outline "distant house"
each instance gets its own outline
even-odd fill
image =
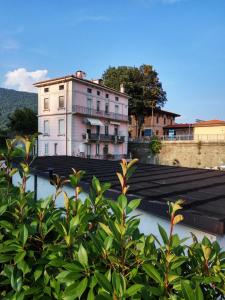
[[[153,119],[151,115],[144,117],[144,123],[141,129],[141,136],[144,137],[149,137],[153,135],[162,136],[163,136],[164,132],[164,127],[166,126],[175,124],[175,118],[181,116],[178,114],[174,113],[156,108],[155,108],[153,112]],[[139,138],[138,137],[138,131],[137,124],[136,120],[134,116],[130,116],[129,131],[129,137],[133,139]]]
[[[41,134],[38,139],[38,156],[52,156],[59,155],[76,156],[100,158],[119,158],[127,154],[128,126],[128,100],[129,96],[125,93],[122,85],[120,91],[104,86],[101,80],[85,80],[85,72],[78,71],[74,74],[39,82],[34,85],[38,90],[38,130]]]
[[[189,123],[184,124],[180,123],[176,123],[172,125],[168,125],[163,128],[164,132],[164,136],[180,138],[178,137],[182,138],[181,139],[185,137],[190,137],[190,139],[193,135],[193,124]]]
[[[211,120],[207,121],[201,121],[194,124],[193,123],[194,131],[194,138],[197,139],[207,141],[212,141],[225,140],[225,121],[221,120]]]

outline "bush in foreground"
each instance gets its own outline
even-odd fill
[[[135,168],[136,159],[128,163],[124,159],[121,163],[122,172],[117,174],[121,187],[121,195],[114,201],[105,196],[106,191],[111,187],[108,183],[101,184],[97,178],[93,177],[89,194],[84,202],[79,197],[81,191],[80,184],[85,172],[72,170],[68,179],[53,176],[52,183],[55,187],[55,194],[47,199],[35,201],[33,193],[26,192],[26,182],[29,177],[30,161],[29,155],[33,142],[27,138],[22,140],[25,145],[24,149],[14,150],[14,142],[7,141],[8,151],[4,156],[6,167],[0,174],[0,298],[13,300],[34,299],[63,299],[67,300],[80,299],[115,299],[185,299],[189,300],[218,299],[224,299],[225,287],[225,252],[222,252],[217,242],[211,243],[206,237],[200,242],[193,236],[193,243],[189,246],[185,246],[186,239],[181,240],[173,231],[176,224],[182,221],[183,217],[179,212],[182,207],[182,200],[169,204],[169,208],[171,227],[169,235],[160,225],[159,230],[163,241],[162,243],[153,235],[146,236],[139,231],[139,217],[130,214],[138,207],[140,200],[136,199],[128,202],[126,194],[129,187],[127,183]],[[19,170],[22,182],[19,188],[11,187],[11,177]],[[19,152],[24,157],[18,169],[14,168],[12,162],[13,156]],[[74,196],[70,198],[63,189],[64,184],[70,184],[74,190]],[[61,193],[64,197],[65,206],[61,208],[57,208],[57,198]]]

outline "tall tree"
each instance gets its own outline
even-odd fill
[[[27,135],[36,133],[38,130],[38,119],[36,113],[32,110],[28,108],[24,108],[22,109],[16,109],[9,117],[9,122],[8,124],[9,130],[17,134],[22,134]]]
[[[124,84],[125,91],[131,98],[129,101],[129,115],[133,115],[136,119],[138,130],[138,135],[140,135],[141,128],[144,122],[144,117],[151,114],[152,106],[160,108],[164,105],[167,100],[166,93],[163,89],[157,73],[151,65],[141,65],[140,67],[118,66],[120,67],[109,67],[103,74],[102,78],[105,85],[113,88],[119,90],[121,84]]]

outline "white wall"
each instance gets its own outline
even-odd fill
[[[133,212],[133,215],[140,215],[140,231],[147,235],[151,233],[155,235],[161,240],[158,229],[158,223],[169,233],[170,226],[169,221],[138,209]],[[185,225],[179,224],[175,226],[175,230],[174,232],[178,234],[180,238],[190,237],[186,244],[192,243],[191,232],[196,235],[196,236],[200,241],[205,235],[212,241],[217,240],[220,244],[223,249],[225,249],[225,235],[221,236],[217,236],[212,234],[206,233],[200,230],[189,227]],[[53,194],[54,192],[54,188],[47,179],[38,176],[37,183],[37,199],[43,199]],[[32,174],[27,183],[27,190],[32,191],[34,190],[34,177]],[[66,185],[63,190],[67,192],[68,196],[73,196],[74,194],[73,189]],[[16,185],[22,180],[17,172],[13,178],[13,184]],[[64,204],[63,196],[61,195],[57,200],[57,206],[63,206]],[[79,197],[84,200],[87,194],[82,192]]]

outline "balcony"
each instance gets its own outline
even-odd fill
[[[87,116],[91,116],[104,118],[114,120],[128,122],[128,116],[126,115],[110,112],[106,112],[101,110],[98,110],[81,106],[77,105],[73,105],[72,109],[72,113],[74,114],[78,114]]]
[[[86,133],[82,135],[83,139],[85,139],[87,143],[88,142],[95,142],[99,141],[102,142],[106,142],[119,143],[124,143],[125,141],[125,136],[109,135],[93,133],[90,134]]]

